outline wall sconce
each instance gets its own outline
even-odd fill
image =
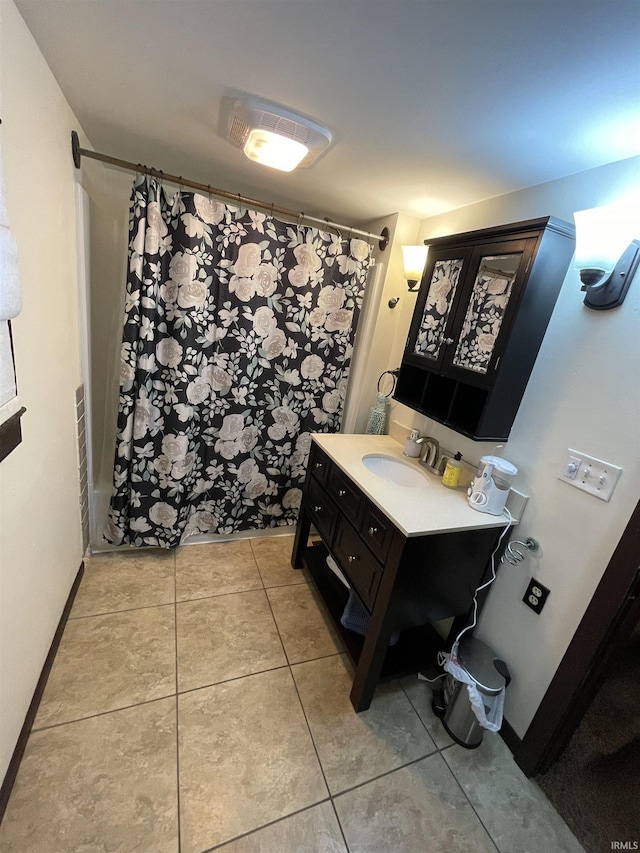
[[[428,246],[422,245],[417,245],[413,246],[402,246],[404,269],[404,277],[407,281],[409,291],[416,291],[422,276],[426,260],[428,250]]]
[[[619,202],[606,206],[575,212],[574,217],[576,228],[576,246],[574,268],[579,270],[582,288],[586,292],[584,303],[589,308],[603,310],[614,308],[623,302],[640,259],[640,241],[634,238],[640,236],[640,219],[637,206]]]

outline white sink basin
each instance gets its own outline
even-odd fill
[[[362,461],[366,468],[379,477],[394,484],[412,488],[426,488],[429,484],[429,479],[410,463],[385,454],[370,454],[362,457]]]

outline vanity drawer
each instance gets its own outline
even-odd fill
[[[338,511],[336,506],[313,476],[311,477],[308,484],[308,489],[305,498],[306,507],[318,531],[325,541],[330,545],[333,537]]]
[[[375,556],[383,563],[386,559],[390,549],[395,527],[385,515],[372,505],[368,504],[365,510],[362,522],[360,528],[361,534],[363,539]]]
[[[355,530],[344,517],[339,517],[334,546],[334,554],[344,573],[361,598],[366,607],[371,611],[375,600],[382,573],[382,567],[372,555]]]
[[[312,474],[322,485],[326,486],[328,481],[330,471],[332,464],[328,456],[314,444],[312,444],[309,462],[309,468]]]
[[[351,480],[337,466],[332,465],[329,478],[328,489],[330,495],[335,501],[340,509],[356,527],[359,527],[359,522],[363,514],[365,502],[364,496]]]

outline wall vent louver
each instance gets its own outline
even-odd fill
[[[85,392],[84,385],[79,385],[75,392],[75,405],[78,471],[79,485],[79,499],[83,554],[87,551],[90,536],[88,482],[88,467],[85,412]]]

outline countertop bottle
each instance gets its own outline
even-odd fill
[[[462,454],[457,451],[453,459],[449,459],[445,468],[442,478],[442,482],[446,487],[454,489],[458,487],[461,473],[461,464]]]

